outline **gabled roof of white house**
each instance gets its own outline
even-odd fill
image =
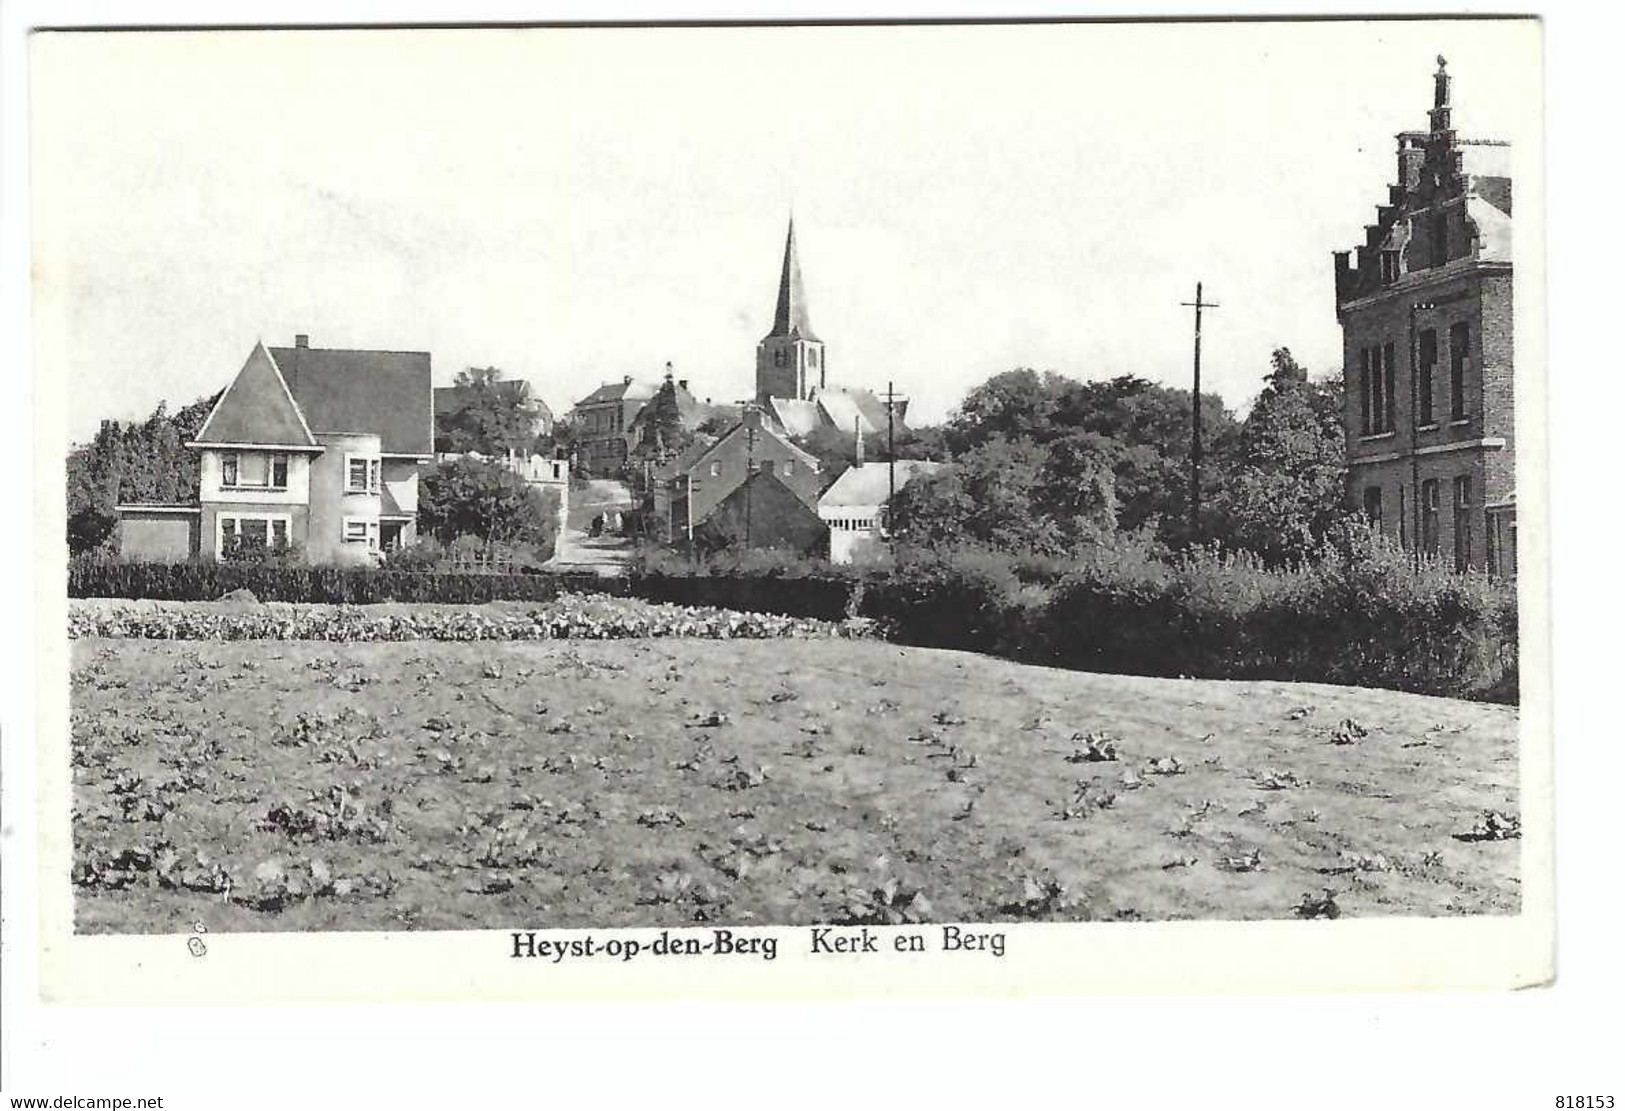
[[[818,508],[882,506],[889,500],[891,477],[889,464],[881,462],[855,465],[848,468],[818,499]],[[948,465],[940,462],[919,460],[898,460],[895,464],[897,489],[901,490],[907,483],[918,476],[934,474]]]
[[[278,365],[262,342],[257,342],[241,370],[220,397],[196,435],[194,442],[214,444],[262,444],[270,446],[317,447],[317,442]]]

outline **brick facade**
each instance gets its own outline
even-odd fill
[[[1337,313],[1344,332],[1345,430],[1349,464],[1349,506],[1380,522],[1383,534],[1461,568],[1515,574],[1515,520],[1511,223],[1511,183],[1503,145],[1459,140],[1449,125],[1449,81],[1441,58],[1429,131],[1400,134],[1397,179],[1360,249],[1335,254]]]

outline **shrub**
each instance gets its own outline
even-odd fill
[[[876,573],[865,582],[860,612],[879,621],[889,637],[922,646],[1025,654],[1032,646],[1025,636],[1031,599],[1022,595],[1022,585],[1005,557],[985,549],[967,548],[938,552],[918,550],[900,552],[896,567]]]

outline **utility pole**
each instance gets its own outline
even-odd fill
[[[892,517],[896,492],[895,449],[895,410],[898,399],[892,381],[888,380],[885,404],[887,419],[888,496],[884,514],[889,537],[895,546],[895,531],[892,527]]]
[[[755,473],[754,454],[754,447],[756,436],[756,429],[754,425],[748,425],[746,429],[747,437],[747,468],[745,478],[745,547],[750,549],[752,542],[752,493],[750,485]]]
[[[1200,476],[1202,453],[1201,422],[1201,325],[1203,308],[1219,308],[1217,303],[1203,301],[1203,284],[1199,280],[1196,285],[1196,298],[1194,302],[1183,302],[1183,306],[1195,308],[1193,371],[1191,470],[1190,479],[1190,530],[1192,542],[1196,541],[1199,531],[1201,491]]]

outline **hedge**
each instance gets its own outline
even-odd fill
[[[1449,696],[1517,701],[1517,592],[1481,575],[1459,575],[1355,535],[1328,544],[1313,563],[1292,570],[1267,569],[1246,558],[1197,551],[1172,560],[1130,544],[1099,546],[1035,577],[1021,560],[991,552],[918,553],[887,566],[866,569],[764,565],[759,567],[645,566],[620,579],[576,574],[506,575],[194,563],[166,565],[77,560],[70,566],[69,595],[78,597],[208,600],[245,588],[261,600],[311,603],[551,601],[563,594],[598,593],[657,602],[837,622],[852,616],[871,618],[886,637],[902,643],[994,653],[1029,662],[1105,672],[1208,678],[1293,680],[1371,686]]]
[[[564,594],[593,593],[642,598],[649,601],[840,621],[850,610],[854,584],[851,578],[762,575],[714,576],[659,572],[623,577],[603,577],[588,573],[499,574],[445,571],[408,571],[364,567],[288,566],[230,562],[142,563],[80,557],[69,563],[68,596],[75,598],[117,598],[208,602],[238,589],[250,591],[260,601],[344,604],[399,602],[474,604],[501,601],[548,602]]]

